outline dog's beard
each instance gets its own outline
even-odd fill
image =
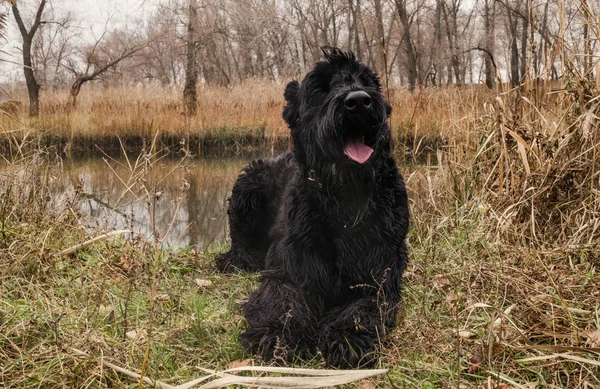
[[[349,168],[357,167],[354,162],[362,165],[381,156],[382,152],[389,151],[389,137],[387,123],[387,117],[384,100],[377,96],[373,96],[374,107],[378,107],[362,115],[353,115],[348,113],[344,106],[345,93],[339,93],[325,102],[320,122],[317,129],[315,137],[317,141],[318,150],[321,155],[315,157],[331,160],[342,163],[351,161]]]

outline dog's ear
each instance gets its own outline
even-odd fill
[[[385,103],[385,108],[387,117],[389,118],[392,112],[392,107],[389,103]]]
[[[295,123],[299,116],[299,91],[300,85],[298,81],[295,80],[288,83],[285,89],[284,93],[284,97],[287,103],[283,111],[283,118],[287,123],[290,127]]]

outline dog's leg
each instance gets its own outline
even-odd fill
[[[320,304],[308,300],[315,296],[309,296],[301,289],[289,283],[276,279],[266,279],[258,290],[251,295],[244,308],[245,314],[249,327],[241,336],[241,343],[250,352],[261,355],[264,360],[291,361],[296,357],[301,357],[313,351],[316,344],[316,330],[317,319],[312,309]]]
[[[378,341],[379,334],[383,329],[380,318],[374,307],[377,303],[369,298],[363,298],[347,306],[335,308],[327,314],[323,321],[323,325],[320,331],[319,348],[323,354],[328,365],[341,368],[364,367],[372,365],[375,360],[374,348]]]
[[[384,321],[394,320],[396,309],[391,312],[384,312],[374,299],[365,297],[343,307],[337,307],[329,312],[322,321],[322,326],[319,332],[320,336],[318,347],[323,354],[329,366],[345,368],[364,367],[371,366],[376,360],[375,349],[378,343],[384,338],[387,327]]]
[[[318,347],[323,354],[328,365],[345,368],[354,367],[368,367],[377,361],[375,353],[378,347],[386,338],[390,330],[395,326],[402,287],[401,282],[401,274],[405,264],[403,260],[393,263],[389,268],[373,270],[376,279],[381,280],[374,285],[353,288],[349,293],[355,293],[354,297],[346,304],[334,307],[328,311],[320,322]]]
[[[231,242],[231,248],[229,252],[219,255],[216,260],[216,267],[223,272],[232,271],[236,269],[248,271],[256,271],[264,269],[264,259],[270,243],[268,239],[268,231],[272,222],[273,215],[269,212],[269,202],[273,196],[271,192],[273,187],[270,182],[273,178],[268,172],[268,164],[259,159],[244,169],[245,173],[239,176],[232,190],[232,195],[229,201],[228,213]]]

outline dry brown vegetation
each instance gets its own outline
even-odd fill
[[[24,132],[68,138],[74,137],[97,138],[108,136],[132,136],[152,139],[157,132],[163,135],[184,138],[189,135],[199,137],[231,137],[248,135],[262,137],[287,137],[289,132],[281,116],[284,104],[283,91],[285,84],[259,79],[252,79],[231,87],[206,86],[198,90],[198,114],[191,118],[186,118],[180,90],[155,86],[147,86],[135,88],[96,88],[83,95],[75,108],[69,107],[68,92],[46,92],[41,103],[41,114],[39,118],[26,118],[26,107],[19,105],[10,112],[19,116],[19,123],[6,117],[0,119],[7,126]],[[483,86],[461,88],[453,87],[433,89],[424,89],[413,95],[403,88],[391,88],[386,92],[393,107],[391,125],[396,136],[417,145],[421,139],[438,140],[445,138],[467,138],[476,129],[466,127],[457,119],[479,116],[483,109],[483,102],[492,101],[493,94]]]
[[[589,82],[580,82],[565,90],[546,93],[539,89],[524,89],[498,95],[491,103],[485,104],[483,115],[463,118],[461,126],[477,128],[465,141],[450,143],[438,152],[438,164],[410,174],[408,184],[413,192],[413,251],[418,259],[409,273],[412,285],[421,285],[410,309],[425,319],[406,322],[409,332],[406,348],[416,340],[428,350],[429,362],[445,367],[455,357],[456,375],[485,371],[489,381],[480,383],[484,388],[502,382],[510,387],[566,387],[589,388],[597,386],[600,369],[600,277],[598,273],[600,253],[599,140],[596,94]]]

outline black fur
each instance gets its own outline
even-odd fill
[[[323,49],[327,61],[318,62],[301,83],[292,80],[287,86],[284,94],[287,104],[282,115],[292,131],[293,151],[273,159],[259,160],[244,169],[234,186],[228,209],[232,247],[229,252],[218,257],[216,266],[222,271],[241,270],[262,270],[262,284],[243,307],[249,328],[240,336],[243,346],[266,359],[274,358],[288,360],[321,352],[328,365],[342,367],[366,366],[372,364],[376,347],[395,323],[401,291],[401,278],[407,263],[405,239],[410,224],[406,188],[391,151],[391,135],[387,121],[391,108],[382,95],[378,78],[370,69],[356,60],[353,54],[328,47]],[[368,161],[361,164],[350,159],[344,154],[344,138],[363,134],[365,144],[375,150]],[[366,91],[372,100],[371,108],[363,114],[348,113],[343,101],[350,91]]]

